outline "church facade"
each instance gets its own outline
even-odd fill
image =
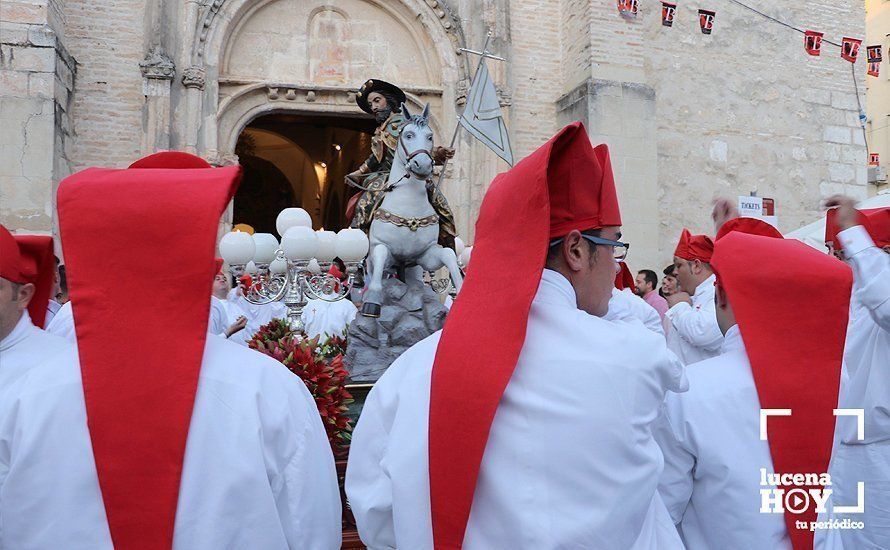
[[[805,54],[803,37],[733,4],[716,0],[700,6],[679,3],[672,27],[663,26],[661,2],[642,0],[636,18],[621,17],[614,0],[109,0],[4,0],[0,8],[0,119],[2,123],[0,220],[12,229],[54,232],[54,193],[59,181],[71,172],[95,165],[123,168],[140,156],[162,149],[188,150],[220,166],[241,162],[250,176],[220,226],[246,222],[259,226],[281,205],[301,205],[312,213],[318,227],[338,228],[349,193],[341,178],[361,163],[373,124],[355,105],[355,92],[367,78],[382,78],[405,89],[411,110],[430,103],[437,144],[449,145],[478,59],[460,48],[479,49],[491,32],[490,50],[508,61],[488,60],[517,160],[534,149],[568,121],[584,120],[594,143],[609,143],[623,212],[624,234],[634,247],[628,260],[633,269],[658,268],[668,263],[681,227],[707,232],[711,198],[755,193],[775,199],[780,228],[789,231],[817,217],[822,199],[839,191],[861,199],[874,192],[867,182],[867,156],[859,116],[865,88],[865,60],[852,67],[827,43],[820,58]],[[446,168],[444,188],[464,240],[472,243],[475,218],[488,183],[508,166],[463,131],[457,134],[455,159]],[[826,39],[865,35],[863,2],[816,0],[789,4],[750,0],[756,8],[781,19],[824,32]],[[701,32],[698,7],[717,11],[711,35]]]

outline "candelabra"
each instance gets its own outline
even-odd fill
[[[276,228],[281,238],[281,243],[270,233],[251,234],[236,231],[225,234],[219,244],[220,253],[237,280],[246,273],[250,275],[250,281],[243,289],[244,298],[252,304],[261,305],[282,301],[288,310],[287,320],[292,330],[303,331],[302,312],[309,298],[333,302],[345,299],[353,286],[356,273],[368,251],[369,243],[366,235],[358,229],[344,229],[337,233],[330,231],[312,231],[310,214],[300,208],[287,208],[280,213],[276,221]],[[346,281],[329,272],[335,257],[341,258],[346,267]]]

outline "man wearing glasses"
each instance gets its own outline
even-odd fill
[[[541,550],[567,548],[682,549],[680,538],[656,489],[663,463],[651,429],[667,392],[686,389],[682,365],[667,349],[664,339],[636,323],[606,320],[619,258],[626,254],[627,245],[621,242],[620,215],[607,146],[592,147],[582,124],[575,122],[493,182],[485,196],[476,227],[473,266],[442,330],[417,344],[396,360],[370,392],[353,437],[345,485],[363,542],[371,548],[437,548]]]

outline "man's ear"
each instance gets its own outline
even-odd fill
[[[22,310],[26,309],[34,295],[36,289],[34,284],[29,283],[27,284],[23,284],[19,286],[18,294],[16,300]]]
[[[583,247],[587,246],[585,241],[578,230],[574,230],[566,235],[561,245],[561,249],[563,260],[568,268],[572,271],[580,271],[589,264],[588,257],[584,252]]]
[[[693,274],[697,275],[701,273],[703,269],[701,260],[697,259],[692,260],[691,265],[691,270]]]

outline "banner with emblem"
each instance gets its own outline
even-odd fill
[[[869,62],[867,66],[867,73],[869,76],[878,77],[880,70],[880,62]]]
[[[805,48],[807,53],[813,56],[820,56],[823,37],[824,33],[810,30],[806,30],[804,38]]]
[[[662,26],[672,27],[676,13],[677,4],[673,3],[666,2],[662,2]]]
[[[716,15],[715,11],[700,9],[698,11],[699,17],[700,27],[703,34],[710,35],[712,32]]]
[[[872,62],[879,63],[882,61],[882,49],[881,45],[873,45],[867,47],[867,56],[868,62]]]
[[[459,120],[460,125],[466,129],[474,136],[509,164],[513,166],[513,155],[505,122],[503,116],[495,87],[483,57],[480,62],[467,96],[466,107]]]
[[[880,164],[880,158],[879,153],[870,153],[869,156],[869,165],[872,166],[879,166]]]
[[[852,63],[855,63],[857,59],[862,40],[848,37],[844,37],[842,41],[842,46],[841,57],[846,60]]]

